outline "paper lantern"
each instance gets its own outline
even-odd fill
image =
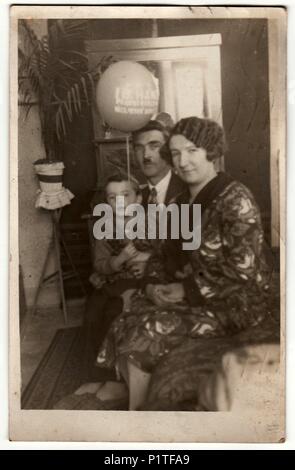
[[[158,110],[159,93],[155,78],[144,66],[135,62],[127,61],[120,61],[108,67],[99,80],[96,93],[98,109],[102,118],[111,127],[122,131],[129,132],[139,129],[145,125]]]

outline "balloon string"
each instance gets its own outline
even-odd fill
[[[127,158],[127,170],[128,180],[130,180],[130,157],[129,140],[129,135],[126,135],[126,142]]]

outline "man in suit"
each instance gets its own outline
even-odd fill
[[[167,205],[177,197],[181,193],[185,190],[185,186],[181,179],[174,173],[167,157],[167,150],[165,145],[169,137],[170,130],[173,126],[173,122],[170,116],[166,113],[160,113],[155,120],[151,120],[142,128],[132,133],[132,137],[135,156],[142,172],[147,179],[147,186],[142,189],[142,204],[146,211],[149,204],[159,204],[163,203]],[[130,260],[129,267],[137,277],[141,277],[144,272],[144,264],[136,263],[133,268],[133,260]]]
[[[151,120],[142,128],[132,133],[134,152],[140,168],[147,179],[147,186],[142,190],[143,206],[147,208],[148,203],[163,203],[167,204],[184,190],[184,184],[180,179],[173,171],[165,154],[164,146],[169,136],[169,132],[173,124],[170,116],[167,123],[167,113],[161,113],[155,120]]]

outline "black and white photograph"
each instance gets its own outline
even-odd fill
[[[12,440],[203,442],[283,442],[285,437],[285,180],[286,151],[286,9],[282,7],[103,7],[15,6],[11,8],[11,87],[10,230],[11,244],[10,279],[10,432]]]

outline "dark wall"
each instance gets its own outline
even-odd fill
[[[262,212],[266,230],[268,235],[270,222],[270,185],[269,180],[270,168],[268,73],[267,21],[262,19],[240,20],[158,20],[158,36],[168,36],[221,33],[222,37],[221,56],[222,86],[223,120],[230,150],[226,156],[226,169],[232,176],[245,183],[254,193]],[[94,186],[96,179],[94,150],[92,144],[93,137],[91,115],[86,115],[73,126],[65,154],[66,165],[65,184],[75,193],[76,197],[71,206],[64,213],[68,220],[78,219],[82,210],[87,203],[87,195]],[[147,37],[151,36],[152,26],[151,20],[126,20],[89,20],[89,39],[109,39]]]
[[[72,125],[66,142],[64,146],[63,155],[65,165],[64,182],[64,186],[70,189],[75,196],[70,206],[66,206],[63,210],[63,222],[68,223],[81,222],[81,214],[88,211],[89,201],[91,197],[90,191],[96,186],[96,169],[95,156],[93,142],[93,126],[91,113],[85,111]]]

